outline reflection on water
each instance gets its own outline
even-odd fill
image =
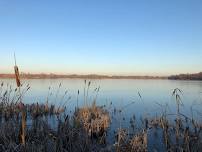
[[[108,105],[112,102],[113,106],[119,108],[126,106],[124,112],[126,116],[134,114],[153,114],[157,112],[159,107],[156,103],[164,104],[168,103],[171,111],[175,111],[175,101],[172,97],[172,92],[174,88],[180,88],[183,92],[182,101],[183,99],[184,106],[182,109],[185,113],[189,113],[189,108],[192,103],[196,101],[201,101],[202,93],[202,81],[185,81],[163,80],[118,80],[104,79],[102,80],[91,80],[91,86],[89,90],[89,100],[92,100],[95,95],[94,90],[95,88],[100,86],[100,90],[98,95],[97,104],[102,105]],[[50,92],[54,93],[50,97],[50,101],[55,104],[60,104],[60,99],[67,89],[68,95],[71,96],[71,100],[67,103],[69,108],[74,108],[76,105],[77,95],[78,89],[80,92],[79,97],[79,105],[83,105],[84,80],[80,79],[44,79],[46,80],[38,79],[25,79],[22,83],[30,84],[31,88],[29,92],[25,94],[24,101],[26,103],[39,102],[45,102],[48,95],[49,86],[51,87]],[[0,80],[15,86],[15,80],[2,79]],[[59,92],[56,99],[56,94],[57,90]],[[58,89],[60,83],[62,84],[60,89]],[[128,106],[125,105],[131,104]],[[134,102],[134,104],[130,103]]]
[[[175,110],[175,101],[172,97],[172,92],[174,88],[180,88],[183,92],[182,101],[183,99],[184,106],[182,110],[186,113],[189,113],[189,108],[192,103],[196,101],[200,101],[202,96],[202,81],[185,81],[163,80],[117,80],[105,79],[103,80],[91,80],[91,86],[89,90],[89,100],[92,100],[95,93],[93,93],[95,88],[100,86],[100,90],[98,95],[97,104],[102,105],[110,105],[111,102],[118,108],[126,107],[124,111],[125,115],[139,114],[152,114],[158,111],[159,106],[155,103],[159,103],[163,104],[168,103],[171,111]],[[77,94],[78,90],[80,91],[79,98],[79,105],[83,105],[84,80],[80,79],[44,79],[46,80],[38,79],[26,79],[22,81],[25,84],[30,84],[31,88],[29,92],[25,94],[24,101],[26,103],[41,102],[45,102],[48,95],[49,86],[52,88],[50,92],[54,93],[50,96],[50,102],[56,104],[60,104],[60,97],[64,94],[67,89],[68,95],[71,96],[71,100],[68,103],[68,107],[73,108],[76,106]],[[2,79],[4,80],[0,80],[15,86],[15,80]],[[60,82],[62,84],[60,89],[58,90]],[[56,93],[58,91],[58,96],[56,99]],[[139,92],[142,98],[142,100],[138,93]],[[130,103],[134,102],[134,104],[130,104]],[[125,106],[129,104],[130,106]]]
[[[135,115],[137,121],[145,118],[142,117],[148,117],[158,115],[162,110],[159,105],[164,105],[167,103],[169,106],[168,113],[176,113],[176,104],[175,100],[172,96],[172,91],[176,88],[180,88],[183,92],[182,100],[184,105],[180,108],[180,112],[188,116],[191,116],[190,106],[197,103],[194,107],[195,112],[194,115],[195,119],[201,120],[201,115],[196,112],[198,109],[199,113],[202,107],[198,104],[202,102],[202,81],[186,81],[164,80],[118,80],[104,79],[102,80],[91,80],[91,85],[89,91],[88,99],[88,103],[92,103],[93,100],[96,95],[95,88],[100,87],[100,89],[96,103],[99,105],[105,106],[112,112],[114,112],[116,108],[117,110],[122,109],[121,115],[112,115],[112,122],[109,130],[109,137],[114,137],[114,132],[120,125],[125,128],[128,128],[130,124],[130,118]],[[49,103],[53,103],[56,105],[63,105],[64,103],[67,108],[67,112],[70,114],[72,113],[77,105],[77,96],[78,98],[78,105],[81,106],[85,103],[83,102],[84,96],[84,80],[80,79],[44,79],[46,80],[38,79],[26,79],[22,81],[25,85],[28,84],[32,87],[25,95],[23,99],[24,103],[34,103],[32,102],[45,103],[47,100],[47,96],[49,99]],[[7,79],[1,79],[0,82],[7,83],[15,88],[15,80]],[[65,98],[63,98],[66,91],[68,92]],[[66,102],[66,99],[70,99],[68,97],[72,98]],[[111,143],[115,143],[112,140]],[[79,91],[79,97],[78,94],[78,89]]]
[[[170,112],[175,112],[176,110],[175,101],[172,96],[172,92],[174,88],[180,88],[183,92],[182,98],[184,105],[181,109],[182,113],[185,113],[186,115],[190,115],[190,107],[193,103],[202,101],[202,81],[186,81],[164,80],[118,80],[105,79],[101,80],[91,80],[91,86],[89,90],[89,95],[88,99],[91,103],[95,95],[94,89],[100,86],[100,90],[98,95],[97,102],[98,105],[104,105],[111,108],[111,109],[115,107],[118,109],[123,108],[123,115],[126,120],[130,118],[134,114],[138,117],[146,115],[148,116],[152,115],[156,115],[161,110],[158,104],[164,104],[168,103]],[[27,79],[23,80],[23,84],[30,84],[31,88],[29,92],[25,94],[24,101],[25,103],[42,102],[46,102],[49,93],[49,102],[58,105],[65,101],[61,101],[65,91],[69,91],[67,96],[71,96],[71,100],[67,101],[67,109],[69,112],[74,110],[74,109],[77,104],[77,95],[78,89],[80,93],[78,97],[78,103],[81,107],[83,104],[84,80],[80,79]],[[15,80],[7,79],[0,80],[15,86]],[[62,87],[58,90],[60,82]],[[198,106],[194,106],[197,108],[202,107]],[[51,87],[50,92],[49,91],[49,87]],[[50,95],[52,91],[53,95]]]

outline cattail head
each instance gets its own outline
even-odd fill
[[[14,68],[16,81],[17,87],[20,87],[21,83],[20,82],[19,70],[17,66],[15,64]]]
[[[88,88],[90,86],[91,82],[90,80],[88,83]]]

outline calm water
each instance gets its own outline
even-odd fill
[[[97,97],[97,105],[104,105],[110,109],[114,109],[114,107],[118,109],[123,109],[123,116],[126,120],[134,114],[138,117],[143,116],[158,115],[161,110],[160,106],[157,103],[169,105],[169,112],[171,113],[175,112],[176,108],[175,100],[172,96],[173,89],[178,88],[183,91],[182,100],[185,106],[181,107],[181,112],[187,115],[190,115],[190,106],[196,103],[202,103],[202,81],[186,81],[164,80],[118,80],[105,79],[101,80],[91,80],[91,85],[89,90],[88,101],[90,103],[92,103],[92,99],[97,95],[94,91],[95,88],[100,86],[100,90]],[[80,79],[47,79],[43,80],[39,79],[27,79],[22,81],[25,85],[28,84],[32,87],[25,95],[24,98],[24,103],[31,103],[35,102],[44,103],[46,100],[49,93],[49,103],[53,103],[57,105],[66,105],[68,112],[72,112],[77,104],[77,95],[78,89],[80,93],[78,97],[78,104],[82,107],[84,96],[83,94],[84,90],[84,80]],[[0,82],[4,82],[15,87],[15,80],[11,79],[0,79]],[[199,111],[202,109],[202,108],[199,104],[193,107]],[[61,100],[66,90],[68,93],[64,99]],[[70,95],[72,99],[67,102],[66,101]],[[200,116],[195,113],[196,117],[200,117]],[[61,82],[61,88],[58,87]],[[49,87],[51,87],[50,92]]]
[[[96,95],[94,91],[95,88],[100,86],[100,90],[98,94],[97,100],[97,104],[102,105],[110,106],[111,101],[113,107],[124,108],[125,115],[140,114],[153,114],[158,112],[159,107],[156,103],[164,104],[168,104],[171,111],[175,110],[175,101],[172,95],[173,89],[178,88],[183,91],[182,100],[184,104],[181,110],[189,115],[189,109],[192,104],[196,102],[202,102],[202,81],[186,81],[164,80],[117,80],[106,79],[102,80],[91,80],[91,86],[90,86],[88,99],[90,103]],[[67,96],[71,96],[71,100],[67,101],[68,110],[72,110],[77,104],[77,94],[78,90],[80,91],[79,98],[79,105],[83,105],[84,80],[80,79],[48,79],[44,80],[36,79],[31,80],[23,80],[24,85],[29,84],[32,88],[24,95],[24,103],[30,103],[37,102],[41,103],[45,102],[48,95],[51,91],[53,94],[49,97],[50,102],[57,104],[63,104],[68,97],[66,97],[62,102],[61,99],[67,89],[68,93]],[[0,79],[0,82],[4,82],[15,87],[15,80],[4,79]],[[60,82],[62,87],[60,88],[58,92]],[[139,92],[142,98],[141,99],[138,93]],[[49,87],[51,87],[50,91],[49,90]]]
[[[106,79],[102,80],[91,80],[91,85],[89,91],[88,98],[88,102],[92,104],[92,99],[96,96],[95,89],[100,86],[100,90],[97,97],[97,105],[104,105],[112,112],[115,108],[123,110],[122,114],[117,116],[113,116],[112,122],[109,133],[109,136],[113,136],[113,131],[117,129],[120,125],[125,128],[129,128],[129,120],[134,114],[138,120],[142,118],[147,117],[158,115],[161,113],[161,108],[157,103],[164,105],[167,104],[169,105],[168,113],[175,113],[176,109],[176,104],[174,99],[172,96],[172,91],[176,88],[180,88],[183,92],[182,99],[184,106],[180,107],[180,112],[188,116],[192,115],[190,109],[191,105],[195,104],[194,109],[200,112],[202,108],[200,104],[202,101],[202,81],[186,81],[164,80],[117,80]],[[84,93],[84,80],[80,79],[50,79],[42,80],[35,79],[31,80],[22,80],[25,85],[29,84],[32,88],[25,95],[23,99],[25,103],[32,103],[34,102],[45,103],[47,99],[47,96],[49,96],[49,103],[53,103],[57,105],[62,105],[64,104],[67,108],[67,112],[71,114],[74,109],[77,105],[77,96],[79,106],[83,106]],[[0,82],[6,83],[15,87],[15,80],[4,79],[0,79]],[[194,112],[195,119],[201,120],[201,115],[197,114],[197,112]],[[68,93],[63,100],[63,98],[65,91],[68,91]],[[68,102],[67,100],[70,95],[71,98]],[[79,96],[76,95],[79,89]],[[61,82],[61,88],[58,87]],[[51,88],[49,92],[49,87]],[[112,143],[115,141],[111,141]]]

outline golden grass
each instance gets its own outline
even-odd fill
[[[93,106],[87,107],[78,108],[75,112],[75,117],[76,121],[80,123],[88,133],[90,136],[94,135],[98,136],[102,136],[104,132],[106,132],[110,124],[110,118],[109,114],[106,110],[101,107],[99,107],[94,104],[91,105]]]

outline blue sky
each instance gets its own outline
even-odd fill
[[[86,74],[94,73],[98,74],[119,75],[167,75],[181,73],[190,73],[202,71],[202,0],[79,0],[64,1],[38,0],[0,0],[0,73],[9,73],[13,72],[13,52],[16,51],[17,61],[21,71],[33,73]]]

